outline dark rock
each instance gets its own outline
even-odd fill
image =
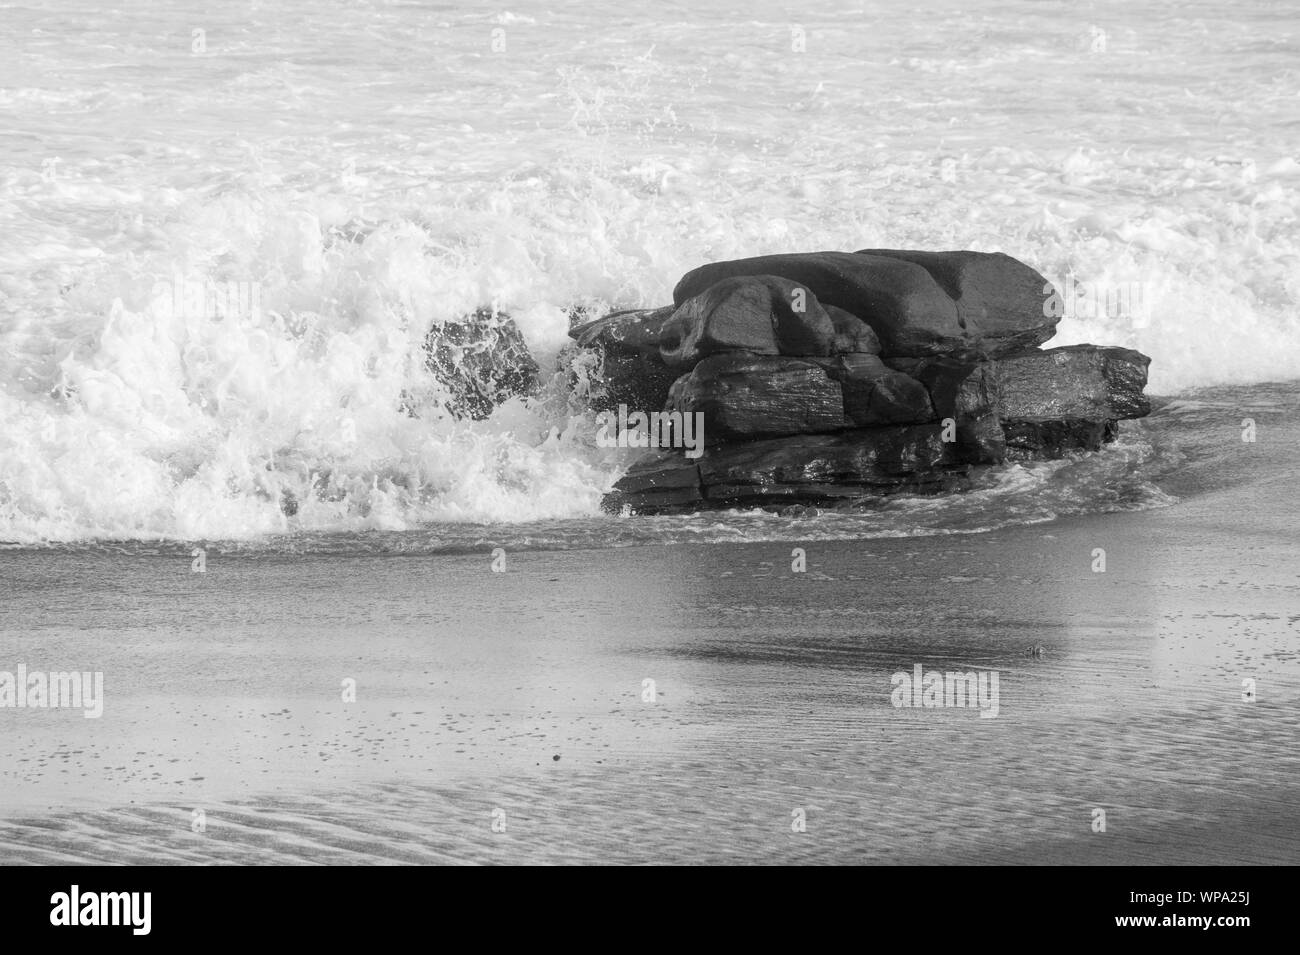
[[[581,348],[589,349],[596,357],[598,363],[591,375],[590,407],[598,411],[615,409],[622,404],[633,410],[654,411],[664,407],[671,386],[679,374],[665,367],[659,357],[659,337],[663,326],[675,311],[671,306],[658,309],[622,310],[572,328],[569,334]]]
[[[997,407],[997,383],[993,363],[965,361],[952,359],[928,359],[911,363],[891,362],[894,367],[904,369],[926,387],[938,417],[976,417],[995,411]]]
[[[950,448],[941,441],[938,424],[853,430],[831,435],[804,435],[710,448],[698,462],[707,500],[721,506],[790,502],[809,503],[858,499],[886,492],[940,486],[960,470]]]
[[[1002,424],[1006,442],[1007,457],[1013,460],[1034,460],[1058,458],[1070,452],[1097,451],[1106,443],[1114,440],[1118,432],[1118,422],[1078,419],[1040,421],[1004,420]]]
[[[652,310],[640,309],[615,311],[599,319],[576,326],[569,331],[569,336],[582,347],[607,349],[612,347],[625,352],[635,352],[654,357],[658,355],[660,334],[664,324],[671,318],[675,309],[670,306]]]
[[[778,348],[781,355],[794,357],[825,356],[833,353],[837,335],[835,324],[811,291],[804,286],[779,277],[766,275],[758,277],[772,292],[772,313]]]
[[[539,369],[514,321],[506,314],[481,308],[464,320],[436,325],[430,329],[424,344],[427,366],[450,393],[443,406],[455,417],[479,420],[488,417],[498,405],[513,397],[533,394],[536,389]]]
[[[914,378],[886,366],[878,356],[866,354],[848,354],[829,359],[820,359],[816,362],[827,371],[829,376],[840,383],[843,392],[844,414],[852,426],[867,427],[889,424],[925,423],[936,418],[925,386]]]
[[[972,465],[1047,458],[1097,449],[1117,435],[1117,421],[1150,412],[1144,393],[1149,358],[1131,350],[1084,345],[1042,350],[1033,347],[1053,335],[1056,320],[1043,305],[1054,290],[1036,271],[1002,254],[866,250],[777,256],[718,263],[687,273],[674,292],[675,308],[618,312],[572,330],[577,345],[601,357],[591,392],[594,407],[703,415],[703,457],[663,449],[644,456],[618,481],[603,503],[608,510],[648,513],[737,506],[799,508],[845,503],[859,506],[887,492],[957,490]],[[576,378],[589,373],[574,364]]]
[[[1108,422],[1147,415],[1150,405],[1144,394],[1149,358],[1129,349],[1079,345],[1046,350],[1027,351],[988,362],[968,362],[945,359],[892,359],[891,366],[907,370],[927,387],[938,417],[954,419],[956,443],[963,459],[971,463],[997,463],[1005,457],[1056,457],[1073,450],[1096,450],[1104,440],[1111,440],[1116,430]]]
[[[986,465],[1003,463],[1007,454],[1007,443],[1002,422],[994,412],[984,415],[963,419],[956,419],[954,442],[961,460],[973,465]]]
[[[1143,394],[1150,358],[1131,349],[1084,345],[1021,353],[996,362],[999,415],[1009,457],[1016,459],[1059,457],[1070,452],[1099,450],[1103,443],[1116,439],[1119,420],[1143,417],[1150,412],[1149,399]]]
[[[972,464],[991,464],[1001,462],[1005,455],[1005,442],[998,412],[998,395],[995,363],[940,358],[915,361],[895,361],[895,367],[905,367],[927,390],[937,418],[952,422],[952,427],[945,426],[945,435],[951,437],[962,460]]]
[[[609,494],[602,500],[602,508],[615,514],[628,507],[638,513],[652,513],[668,510],[688,510],[703,503],[699,469],[696,462],[686,458],[680,453],[662,450],[653,452],[641,458],[617,481]]]
[[[881,343],[872,328],[856,316],[837,306],[822,306],[833,323],[835,334],[833,353],[838,355],[859,353],[878,355],[881,350]]]
[[[722,280],[736,276],[770,274],[777,275],[810,288],[821,303],[842,308],[866,322],[879,337],[886,353],[905,354],[897,346],[907,338],[904,332],[936,328],[956,328],[956,307],[923,268],[890,258],[862,256],[844,252],[819,252],[765,256],[707,264],[687,273],[674,289],[674,301],[684,301]]]
[[[758,275],[724,279],[682,302],[661,333],[659,353],[668,367],[686,370],[711,354],[740,351],[761,355],[820,356],[830,355],[835,341],[835,327],[815,297],[808,289],[779,277]]]
[[[725,279],[746,275],[776,275],[808,287],[822,304],[842,308],[866,322],[880,338],[884,355],[918,357],[941,355],[972,358],[994,357],[1036,346],[1053,336],[1059,316],[1044,315],[1045,287],[1052,287],[1038,272],[1006,255],[968,252],[921,253],[874,250],[869,253],[822,252],[764,256],[709,264],[687,273],[674,289],[674,302],[680,304]]]
[[[685,413],[700,412],[704,417],[706,444],[743,438],[827,432],[846,428],[842,387],[817,365],[808,360],[732,353],[709,356],[674,384],[670,392],[668,408]]]
[[[616,410],[620,404],[637,411],[655,411],[665,408],[671,387],[678,377],[678,373],[664,366],[657,358],[635,352],[629,353],[616,348],[603,349],[603,357],[594,374],[594,386],[589,398],[589,406],[595,411]]]
[[[926,251],[865,249],[858,254],[893,258],[918,265],[926,270],[957,306],[959,324],[992,347],[978,347],[975,352],[982,357],[995,357],[1020,349],[1037,346],[1054,336],[1061,311],[1048,309],[1047,303],[1056,290],[1048,280],[1033,268],[1006,254],[965,251]]]
[[[1088,345],[1075,345],[1046,350],[1026,352],[998,360],[997,371],[1000,414],[1003,420],[1033,421],[1080,420],[1100,421],[1143,417],[1150,413],[1150,403],[1143,391],[1147,381],[1148,357],[1131,349]]]
[[[771,316],[771,290],[759,281],[734,279],[718,283],[681,304],[669,321],[660,341],[660,357],[667,366],[678,369],[691,369],[705,356],[719,352],[740,351],[762,355],[779,355],[779,349]]]

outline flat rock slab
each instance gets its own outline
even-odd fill
[[[1044,305],[1054,290],[1041,274],[1017,260],[1000,253],[871,250],[855,253],[834,251],[772,255],[713,263],[688,272],[674,288],[674,302],[678,305],[702,293],[719,282],[739,276],[774,275],[809,287],[820,303],[841,308],[863,320],[878,335],[885,356],[992,358],[1037,346],[1053,336],[1059,317]]]
[[[696,462],[679,453],[668,451],[655,451],[640,459],[618,480],[602,502],[603,509],[618,514],[626,505],[641,513],[653,513],[661,511],[689,510],[703,503],[700,473]]]
[[[1020,458],[1033,453],[1048,459],[1076,450],[1095,450],[1115,436],[1117,420],[1143,417],[1150,412],[1149,399],[1143,394],[1150,358],[1130,349],[1083,344],[1018,353],[992,361],[975,362],[950,359],[891,359],[889,363],[925,384],[939,419],[951,418],[955,423],[958,448],[964,460],[974,464],[999,463],[1006,455]]]
[[[959,488],[967,469],[957,461],[950,445],[942,441],[938,425],[860,429],[829,435],[806,435],[712,447],[696,463],[675,452],[657,451],[638,461],[603,500],[605,510],[617,513],[627,506],[640,514],[714,507],[847,503],[904,491],[931,492]]]
[[[878,487],[905,484],[919,473],[957,465],[950,446],[942,441],[938,424],[851,430],[831,435],[806,435],[710,448],[699,461],[700,475],[707,492],[716,485],[750,485],[758,487],[777,485],[826,484]]]
[[[1075,345],[1039,351],[1031,351],[1005,358],[996,363],[999,414],[1003,420],[1036,421],[1080,419],[1093,420],[1112,420],[1145,417],[1150,411],[1149,399],[1143,394],[1150,358],[1138,352],[1127,348]]]
[[[707,357],[672,386],[668,403],[669,410],[703,414],[705,444],[772,436],[829,432],[846,428],[842,387],[815,363],[798,359],[727,353]]]

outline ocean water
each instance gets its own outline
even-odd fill
[[[225,547],[404,549],[603,546],[664,540],[743,540],[945,533],[1171,503],[1163,477],[1229,446],[1244,416],[1293,412],[1300,353],[1300,12],[1272,2],[1087,3],[1005,0],[903,5],[858,2],[658,4],[651,13],[612,3],[230,2],[126,0],[107,12],[88,5],[2,5],[0,41],[0,540],[9,544],[151,541],[164,548],[217,540]],[[594,445],[594,425],[557,362],[572,308],[664,305],[681,273],[708,260],[771,252],[872,247],[1000,249],[1065,285],[1116,293],[1105,309],[1084,298],[1054,340],[1135,346],[1153,357],[1151,392],[1178,399],[1150,421],[1127,425],[1118,447],[1086,459],[991,471],[960,500],[899,499],[850,518],[737,514],[649,520],[600,517],[598,501],[628,461]],[[512,401],[483,423],[449,420],[419,348],[428,328],[486,304],[510,312],[551,380],[536,401]],[[194,305],[186,296],[234,287],[238,295]],[[279,506],[287,492],[300,503],[292,517]]]

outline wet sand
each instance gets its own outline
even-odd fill
[[[0,862],[957,862],[1296,863],[1300,858],[1296,819],[1300,682],[1300,567],[1295,560],[1296,504],[1283,477],[1205,494],[1164,510],[1076,518],[980,535],[806,544],[807,572],[792,573],[789,543],[511,553],[504,574],[490,571],[491,555],[374,557],[210,555],[205,575],[177,556],[18,551],[0,553],[7,594],[3,623],[4,668],[103,670],[106,706],[97,721],[72,710],[0,710]],[[1000,678],[999,716],[981,719],[975,709],[894,708],[890,676],[918,665],[943,671],[996,670]],[[1257,700],[1242,701],[1244,678],[1257,680]],[[1094,809],[1106,810],[1106,832],[1092,832]],[[343,702],[343,680],[356,680],[356,702]],[[1095,547],[1106,550],[1106,572],[1093,572]]]

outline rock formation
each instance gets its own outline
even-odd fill
[[[765,256],[706,265],[689,272],[676,284],[673,307],[618,312],[573,329],[570,336],[599,356],[602,389],[595,407],[702,415],[706,450],[696,459],[668,449],[650,451],[625,474],[605,501],[607,509],[645,512],[738,506],[850,502],[897,490],[940,490],[959,487],[970,467],[1095,450],[1116,435],[1118,421],[1147,415],[1147,357],[1129,349],[1088,345],[1040,349],[1054,333],[1059,310],[1049,306],[1057,291],[1037,271],[1004,254],[873,250]]]
[[[536,389],[539,370],[514,321],[508,315],[481,308],[463,320],[433,326],[427,335],[424,346],[428,368],[447,390],[446,408],[454,417],[480,420],[488,417],[498,405],[512,397],[531,394]]]

